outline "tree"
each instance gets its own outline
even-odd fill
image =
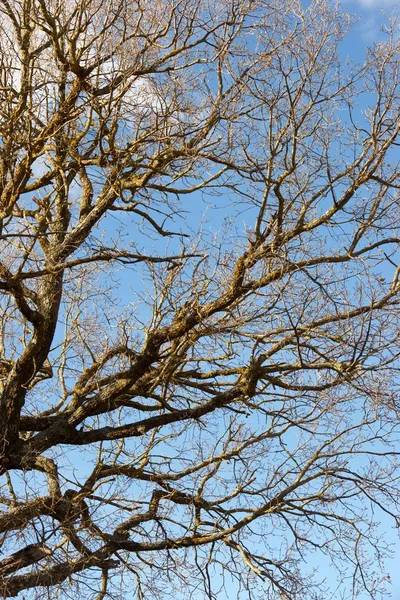
[[[329,561],[338,573],[337,595],[379,594],[387,577],[376,570],[386,546],[373,529],[380,514],[399,515],[398,423],[399,291],[399,168],[395,152],[399,134],[399,42],[393,22],[384,43],[375,44],[360,67],[340,58],[340,44],[353,22],[338,8],[319,0],[304,8],[298,0],[194,0],[145,2],[118,0],[1,0],[0,134],[1,258],[0,270],[1,501],[0,527],[5,558],[0,561],[2,597],[43,597],[124,598],[222,598],[228,585],[238,598],[324,599],[324,583],[306,567],[310,556]]]

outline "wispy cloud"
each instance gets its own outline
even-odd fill
[[[363,7],[371,9],[378,9],[386,7],[394,7],[399,6],[399,0],[354,0],[354,3],[361,5]]]

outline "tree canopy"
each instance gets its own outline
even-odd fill
[[[2,557],[0,561],[0,592],[3,597],[113,599],[219,598],[304,600],[333,598],[329,585],[312,565],[326,564],[336,571],[335,597],[355,597],[366,592],[375,599],[388,582],[381,560],[387,548],[374,527],[382,514],[399,523],[399,249],[399,37],[394,20],[387,28],[385,42],[374,44],[362,65],[353,64],[339,49],[353,19],[326,1],[272,0],[0,0],[0,488]]]

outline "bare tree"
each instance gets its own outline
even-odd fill
[[[363,589],[375,599],[386,586],[381,561],[386,548],[374,529],[380,513],[399,521],[398,415],[399,301],[399,168],[396,155],[399,133],[399,40],[392,22],[385,43],[374,45],[361,67],[340,60],[338,48],[352,23],[347,15],[319,0],[304,8],[299,0],[152,0],[0,0],[0,237],[1,540],[0,583],[3,597],[45,598],[217,598],[332,599],[309,561],[312,556],[336,569],[335,597],[356,597]]]

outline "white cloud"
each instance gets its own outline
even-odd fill
[[[378,9],[386,7],[394,7],[399,6],[399,0],[355,0],[355,3],[357,3],[366,8],[373,9]]]

